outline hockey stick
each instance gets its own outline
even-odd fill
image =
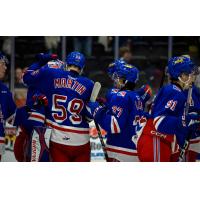
[[[98,126],[97,121],[96,123],[94,119],[94,122],[97,130],[98,136],[100,140],[104,154],[106,161],[108,161],[108,155],[106,151],[106,147],[103,139],[99,125]],[[101,88],[101,84],[99,82],[95,82],[91,95],[90,100],[91,102],[95,102],[99,92]]]
[[[179,159],[179,160],[177,161],[182,162],[184,161],[185,154],[187,149],[188,149],[189,145],[189,141],[191,137],[191,134],[193,133],[190,132],[187,137],[184,143],[183,148],[182,147],[180,152]],[[188,93],[186,105],[184,114],[185,116],[188,115],[189,109],[190,104],[192,96],[192,86],[191,86],[188,91]]]

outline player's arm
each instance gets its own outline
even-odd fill
[[[41,54],[37,54],[36,57],[37,61],[31,64],[26,71],[23,76],[23,81],[27,86],[31,86],[31,85],[35,86],[37,83],[34,82],[38,81],[43,78],[42,75],[43,68],[42,67],[48,63],[48,61],[57,59],[57,55],[55,54],[47,54],[39,53]]]
[[[136,89],[136,93],[140,96],[140,98],[143,104],[143,108],[144,106],[148,100],[152,97],[152,91],[151,87],[147,84],[148,85],[143,85],[142,87],[137,90]]]
[[[182,116],[176,116],[176,114],[174,113],[178,112],[181,106],[184,106],[184,102],[181,100],[180,100],[175,96],[176,97],[169,98],[169,100],[164,104],[161,107],[157,108],[157,111],[153,113],[153,123],[157,131],[167,134],[171,134],[172,135],[176,134],[181,131],[180,130],[182,126]],[[181,109],[183,109],[182,107]]]
[[[120,133],[124,128],[125,127],[128,115],[129,112],[127,99],[123,98],[124,97],[119,97],[115,103],[112,103],[111,109],[109,109],[105,107],[100,106],[97,102],[91,102],[87,105],[91,111],[92,115],[93,116],[95,121],[105,130],[108,132],[115,134]]]
[[[45,110],[48,105],[48,100],[46,96],[41,93],[37,93],[33,96],[32,100],[33,98],[33,109],[30,110],[29,115],[29,119],[28,117],[29,123],[30,123],[32,127],[37,127],[35,126],[44,127],[45,125],[45,121],[46,117],[45,114]]]
[[[173,93],[169,93],[167,99],[169,100],[167,101],[162,102],[163,93],[160,93],[156,100],[155,100],[158,107],[154,108],[153,109],[153,115],[152,113],[153,120],[153,124],[156,130],[161,133],[164,134],[171,135],[175,135],[178,137],[180,136],[185,138],[186,135],[188,131],[186,125],[184,128],[184,122],[182,119],[182,112],[179,117],[177,114],[178,112],[179,114],[181,109],[182,111],[186,100],[182,98],[180,98],[180,95],[173,95]]]
[[[6,108],[4,113],[3,114],[1,108],[0,111],[0,116],[1,114],[0,119],[0,159],[1,161],[1,156],[4,152],[5,146],[5,127],[6,121],[14,115],[16,108],[16,106],[13,99],[12,94],[9,90],[7,90],[6,99],[6,104],[4,105]]]
[[[4,117],[7,122],[10,118],[12,118],[12,117],[14,114],[16,110],[16,105],[13,98],[12,93],[9,91],[7,95],[7,114],[6,112]]]
[[[184,142],[188,135],[190,131],[195,132],[199,129],[200,123],[200,115],[199,115],[191,113],[186,116],[175,117],[171,116],[159,116],[155,118],[154,117],[154,122],[153,122],[155,127],[158,132],[171,135],[176,135],[176,136],[178,140],[179,144],[183,145]]]

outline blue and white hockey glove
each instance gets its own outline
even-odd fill
[[[138,88],[137,92],[145,103],[152,97],[152,88],[147,84],[145,85],[143,85],[139,90]]]
[[[199,115],[196,113],[189,113],[185,118],[185,120],[184,120],[186,124],[186,125],[189,129],[191,131],[197,131],[199,129],[200,123],[200,115]]]
[[[91,114],[94,118],[96,114],[99,109],[104,108],[97,102],[91,102],[91,101],[87,103],[86,108],[90,114]]]

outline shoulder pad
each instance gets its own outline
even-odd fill
[[[112,90],[111,88],[111,93],[115,93],[119,92],[119,89],[117,89],[113,88]]]

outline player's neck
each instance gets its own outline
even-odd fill
[[[134,91],[135,89],[135,83],[129,82],[127,82],[123,88],[120,90],[127,90]]]
[[[71,74],[76,75],[74,76],[79,76],[79,72],[75,70],[71,70],[73,69],[69,70]]]
[[[182,84],[177,81],[172,81],[171,83],[175,85],[182,90],[183,90],[183,88]]]

